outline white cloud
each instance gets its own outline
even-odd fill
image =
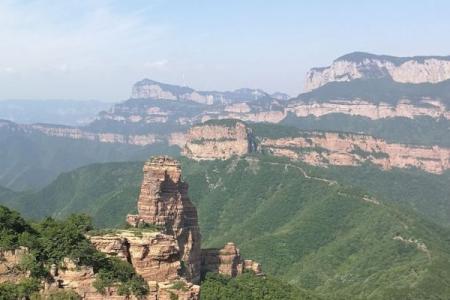
[[[162,35],[164,31],[162,27],[149,23],[143,14],[138,10],[124,12],[119,10],[114,11],[114,1],[29,1],[25,2],[5,1],[0,0],[0,55],[0,65],[6,64],[25,72],[40,70],[54,70],[66,72],[70,70],[91,70],[109,68],[116,66],[123,66],[150,56],[152,47]]]
[[[169,62],[167,59],[163,59],[159,60],[153,61],[145,63],[144,62],[144,67],[151,69],[162,69],[166,68]]]
[[[16,70],[12,67],[2,67],[4,68],[0,68],[0,70],[6,73],[16,73]]]

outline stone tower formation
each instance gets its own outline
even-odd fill
[[[177,241],[180,253],[180,257],[182,262],[182,275],[188,280],[196,283],[200,281],[201,255],[201,238],[198,223],[197,211],[187,195],[188,189],[188,184],[181,179],[181,167],[178,161],[164,156],[159,156],[153,158],[145,163],[143,170],[144,175],[139,196],[137,205],[138,209],[138,215],[127,215],[127,222],[134,227],[145,227],[146,224],[160,227],[163,233],[174,236]]]

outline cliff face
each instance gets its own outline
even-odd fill
[[[19,248],[19,249],[4,251],[0,251],[0,283],[7,282],[13,282],[15,283],[19,281],[27,275],[18,268],[18,266],[22,259],[29,251],[25,248]]]
[[[431,173],[440,174],[450,168],[450,149],[436,146],[432,147],[426,147],[387,143],[383,140],[364,135],[331,133],[305,133],[305,136],[301,137],[272,139],[264,138],[261,142],[261,148],[277,156],[282,156],[303,161],[313,165],[326,166],[330,165],[349,166],[359,165],[364,162],[370,162],[384,169],[399,168],[409,168],[414,167]]]
[[[391,77],[395,82],[408,83],[435,83],[450,79],[450,57],[412,57],[404,58],[380,55],[381,56],[364,53],[357,53],[359,52],[346,55],[334,61],[329,67],[321,68],[313,68],[307,74],[304,91],[310,91],[331,82],[336,82],[349,81],[361,78],[378,78]]]
[[[190,158],[199,160],[227,159],[235,155],[240,156],[248,153],[254,150],[255,146],[251,139],[251,131],[244,123],[233,120],[228,120],[221,122],[211,122],[195,126],[190,129],[186,135],[186,144],[183,150],[183,154]]]
[[[372,103],[368,101],[358,100],[333,100],[326,102],[316,102],[298,101],[290,104],[287,110],[294,113],[297,117],[305,117],[310,116],[321,117],[329,114],[340,113],[355,116],[367,117],[371,119],[378,119],[400,117],[408,118],[412,119],[421,116],[426,116],[438,119],[441,118],[450,119],[450,112],[442,102],[437,100],[424,99],[418,104],[413,104],[407,100],[402,100],[396,105],[385,103]]]
[[[157,136],[153,134],[149,134],[137,135],[133,134],[127,135],[115,133],[99,133],[87,131],[79,128],[58,126],[52,127],[54,126],[35,124],[27,126],[28,130],[32,130],[37,131],[44,134],[48,136],[60,137],[78,140],[84,140],[95,141],[103,143],[129,144],[143,146],[153,144],[158,142]]]
[[[51,272],[52,280],[46,283],[42,294],[46,295],[61,289],[72,290],[81,296],[85,300],[106,300],[110,299],[119,300],[139,300],[134,296],[121,295],[116,287],[109,287],[105,288],[105,292],[102,294],[97,291],[93,285],[96,275],[91,267],[79,266],[69,259],[65,259],[61,266],[52,266]],[[190,283],[182,281],[184,285],[183,291],[172,287],[175,281],[156,282],[158,281],[148,281],[149,288],[149,292],[147,296],[139,299],[146,300],[172,300],[171,296],[181,300],[199,300],[199,287]]]
[[[161,227],[164,234],[155,235],[155,233],[139,238],[131,238],[127,235],[100,237],[91,239],[98,249],[108,254],[112,254],[130,262],[136,267],[137,272],[147,280],[161,281],[169,279],[174,280],[180,276],[191,282],[199,282],[202,273],[211,272],[216,272],[233,276],[240,274],[245,270],[250,270],[258,274],[262,272],[259,264],[250,260],[242,260],[239,251],[233,243],[229,243],[222,249],[212,249],[200,250],[201,238],[198,225],[197,211],[187,196],[188,186],[181,178],[181,167],[177,161],[166,157],[156,157],[144,164],[144,174],[138,204],[138,215],[127,215],[127,222],[133,226],[138,227],[149,224]],[[146,262],[142,263],[144,252],[154,254],[145,256]],[[162,242],[159,244],[154,241],[157,235]],[[143,244],[147,251],[141,250]],[[173,237],[171,243],[169,237]]]
[[[262,275],[262,272],[260,264],[251,260],[242,260],[239,249],[235,245],[233,242],[229,242],[221,249],[202,249],[202,273],[213,272],[227,275],[233,277],[243,273],[246,270],[252,271],[257,275]]]
[[[284,100],[288,98],[288,95],[281,93],[275,93],[274,95],[270,95],[263,91],[262,90],[245,88],[232,91],[218,92],[198,91],[188,87],[166,84],[147,79],[143,79],[135,84],[132,89],[131,99],[142,99],[165,100],[189,101],[207,105],[220,104],[225,104],[255,100],[265,97],[270,97],[276,99]]]
[[[143,170],[144,176],[138,201],[138,215],[128,215],[127,220],[132,226],[138,226],[141,224],[147,224],[159,226],[163,228],[163,232],[174,236],[178,244],[180,252],[180,258],[184,263],[183,275],[190,281],[197,282],[200,280],[200,249],[201,238],[198,223],[197,212],[187,195],[188,189],[188,184],[181,180],[181,168],[179,163],[175,160],[165,157],[156,157],[145,163]]]
[[[228,127],[223,124],[219,125],[216,121],[214,125],[206,124],[195,126],[186,135],[187,142],[182,154],[192,159],[200,160],[227,159],[234,155],[241,156],[254,151],[264,151],[276,156],[282,156],[303,161],[309,164],[326,167],[330,165],[347,166],[356,166],[368,161],[383,169],[400,168],[417,168],[431,173],[440,174],[450,168],[450,149],[438,146],[419,146],[389,143],[381,139],[366,135],[326,132],[302,132],[300,136],[281,138],[269,138],[253,136],[252,131],[243,123],[237,121],[235,126]]]
[[[111,234],[89,237],[93,245],[100,251],[111,256],[115,256],[132,264],[137,273],[143,277],[148,282],[152,281],[163,282],[173,281],[180,278],[178,274],[181,268],[180,259],[180,253],[177,242],[173,236],[164,234],[157,232],[141,232],[138,234],[132,231],[121,230]]]

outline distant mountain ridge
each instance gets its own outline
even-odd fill
[[[226,91],[222,92],[216,91],[198,91],[188,87],[163,83],[148,79],[144,79],[134,84],[131,96],[132,99],[148,99],[167,100],[190,101],[208,105],[219,104],[228,104],[236,102],[241,102],[258,100],[262,98],[274,98],[280,100],[285,100],[289,98],[289,95],[278,92],[271,95],[262,90],[258,89],[243,88],[232,91]]]
[[[94,120],[96,116],[99,112],[109,108],[112,104],[110,103],[97,101],[57,100],[0,100],[0,119],[6,119],[18,123],[32,124],[33,123],[44,123],[61,124],[73,126],[80,126],[85,125]]]
[[[356,52],[349,53],[339,57],[333,61],[343,61],[362,62],[368,59],[389,61],[397,65],[401,65],[403,63],[411,60],[416,61],[422,63],[427,60],[430,59],[442,60],[446,60],[450,61],[450,55],[446,56],[418,56],[402,57],[387,55],[380,55],[364,52],[354,51]]]
[[[346,82],[358,79],[389,78],[396,82],[403,83],[412,83],[416,84],[423,83],[438,83],[450,79],[450,56],[427,56],[399,57],[384,55],[378,55],[361,52],[354,52],[340,57],[333,61],[329,67],[313,68],[307,73],[304,90],[307,92],[311,91],[331,82]]]

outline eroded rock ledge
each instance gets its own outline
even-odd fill
[[[233,156],[240,156],[256,150],[256,144],[252,137],[252,131],[242,122],[237,120],[229,119],[230,120],[211,121],[198,125],[194,126],[188,131],[185,145],[182,152],[186,156],[198,160],[228,159]]]
[[[237,121],[235,126],[231,127],[219,123],[198,125],[192,128],[186,135],[186,144],[183,154],[192,159],[198,160],[213,159],[227,159],[233,156],[241,156],[256,151],[263,152],[271,155],[289,158],[295,160],[300,160],[308,164],[325,167],[333,165],[342,166],[356,166],[369,162],[385,170],[395,168],[416,168],[430,173],[441,174],[450,168],[450,148],[435,146],[423,146],[394,143],[387,143],[385,140],[366,135],[345,133],[329,132],[299,131],[292,136],[275,138],[253,135],[243,122]]]

